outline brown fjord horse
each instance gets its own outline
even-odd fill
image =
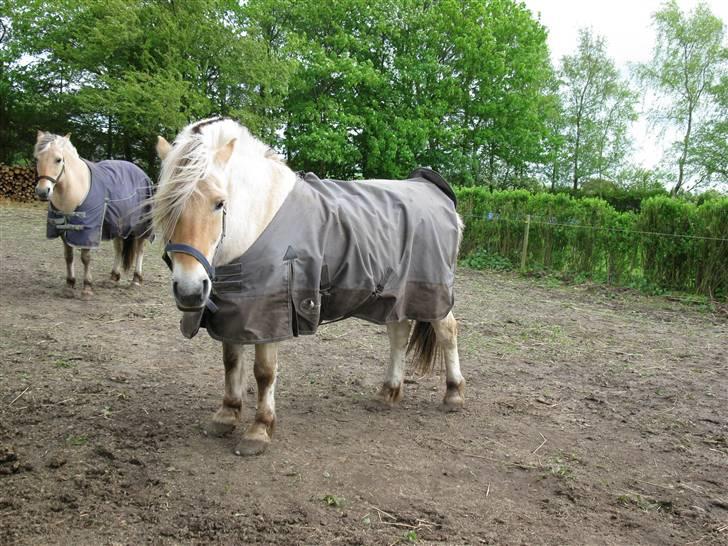
[[[335,181],[294,174],[270,148],[250,135],[246,128],[229,119],[213,118],[188,125],[171,145],[160,136],[156,147],[163,163],[153,207],[155,231],[167,242],[164,258],[171,270],[173,296],[182,313],[181,332],[191,338],[201,326],[222,343],[225,384],[222,404],[205,428],[209,433],[227,433],[240,423],[244,382],[242,357],[245,344],[255,345],[254,374],[258,389],[256,416],[234,449],[237,455],[261,454],[269,445],[276,420],[275,399],[278,342],[300,335],[311,334],[324,322],[356,317],[386,325],[390,344],[389,363],[378,398],[387,406],[398,402],[403,392],[405,354],[412,348],[418,371],[431,371],[436,353],[443,358],[446,371],[445,409],[458,410],[463,404],[464,380],[460,370],[456,321],[452,314],[454,271],[462,224],[455,210],[452,190],[433,170],[417,169],[407,181]]]
[[[152,195],[152,185],[148,176],[131,162],[110,160],[95,163],[81,159],[70,140],[70,135],[61,136],[39,131],[34,152],[36,163],[36,195],[40,200],[49,201],[47,238],[62,237],[67,270],[65,294],[73,297],[75,287],[74,248],[79,248],[84,269],[82,297],[92,296],[91,250],[97,248],[102,240],[113,239],[115,255],[110,278],[116,283],[121,277],[120,268],[127,272],[134,263],[132,286],[138,286],[142,283],[143,240],[152,238],[151,223],[149,217],[148,202]]]

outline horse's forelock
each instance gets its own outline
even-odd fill
[[[38,160],[39,155],[46,152],[54,144],[58,144],[63,149],[67,146],[68,148],[73,154],[78,155],[77,151],[69,139],[66,139],[65,137],[48,132],[45,132],[36,143],[34,147],[34,157]]]

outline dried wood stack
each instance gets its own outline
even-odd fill
[[[17,166],[9,166],[0,164],[0,196],[16,201],[27,202],[35,201],[35,177],[33,169]]]

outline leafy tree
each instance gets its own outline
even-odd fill
[[[711,110],[711,91],[726,74],[728,53],[724,44],[725,28],[723,22],[711,13],[705,4],[701,3],[689,14],[681,11],[675,0],[669,0],[653,17],[657,33],[657,40],[652,59],[649,63],[640,66],[638,72],[644,82],[659,95],[668,100],[652,116],[664,127],[674,127],[680,130],[681,139],[673,144],[673,152],[677,157],[677,180],[672,190],[674,195],[682,189],[687,179],[694,175],[700,178],[701,163],[710,171],[714,170],[713,152],[723,147],[713,139],[725,136],[724,125],[719,124],[707,127],[705,113]]]
[[[587,29],[581,29],[579,36],[579,43],[575,54],[563,57],[560,70],[563,107],[563,120],[565,145],[563,160],[568,164],[572,186],[575,191],[583,179],[592,177],[603,178],[614,178],[622,164],[629,147],[627,132],[630,122],[636,119],[635,107],[636,95],[621,78],[612,60],[607,57],[605,39],[594,35]]]
[[[121,157],[140,161],[149,168],[155,164],[154,139],[157,133],[174,133],[189,121],[214,114],[232,115],[241,118],[256,132],[273,136],[280,125],[280,104],[285,93],[289,68],[260,38],[259,29],[243,27],[247,22],[238,3],[233,0],[192,0],[184,2],[169,2],[161,0],[31,0],[21,3],[10,2],[8,11],[13,33],[7,49],[14,87],[38,113],[38,125],[31,116],[24,137],[29,151],[35,129],[72,130],[81,152],[92,158]]]

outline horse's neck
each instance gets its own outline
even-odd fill
[[[51,198],[51,202],[55,208],[65,213],[71,213],[83,202],[89,191],[91,182],[89,169],[82,159],[78,156],[69,154],[64,157],[64,171],[59,181],[54,188]]]
[[[253,170],[254,175],[242,180],[232,179],[228,201],[225,236],[215,260],[216,264],[227,263],[243,254],[258,238],[274,217],[293,188],[296,181],[296,174],[286,166],[275,161],[266,160],[260,170]]]

